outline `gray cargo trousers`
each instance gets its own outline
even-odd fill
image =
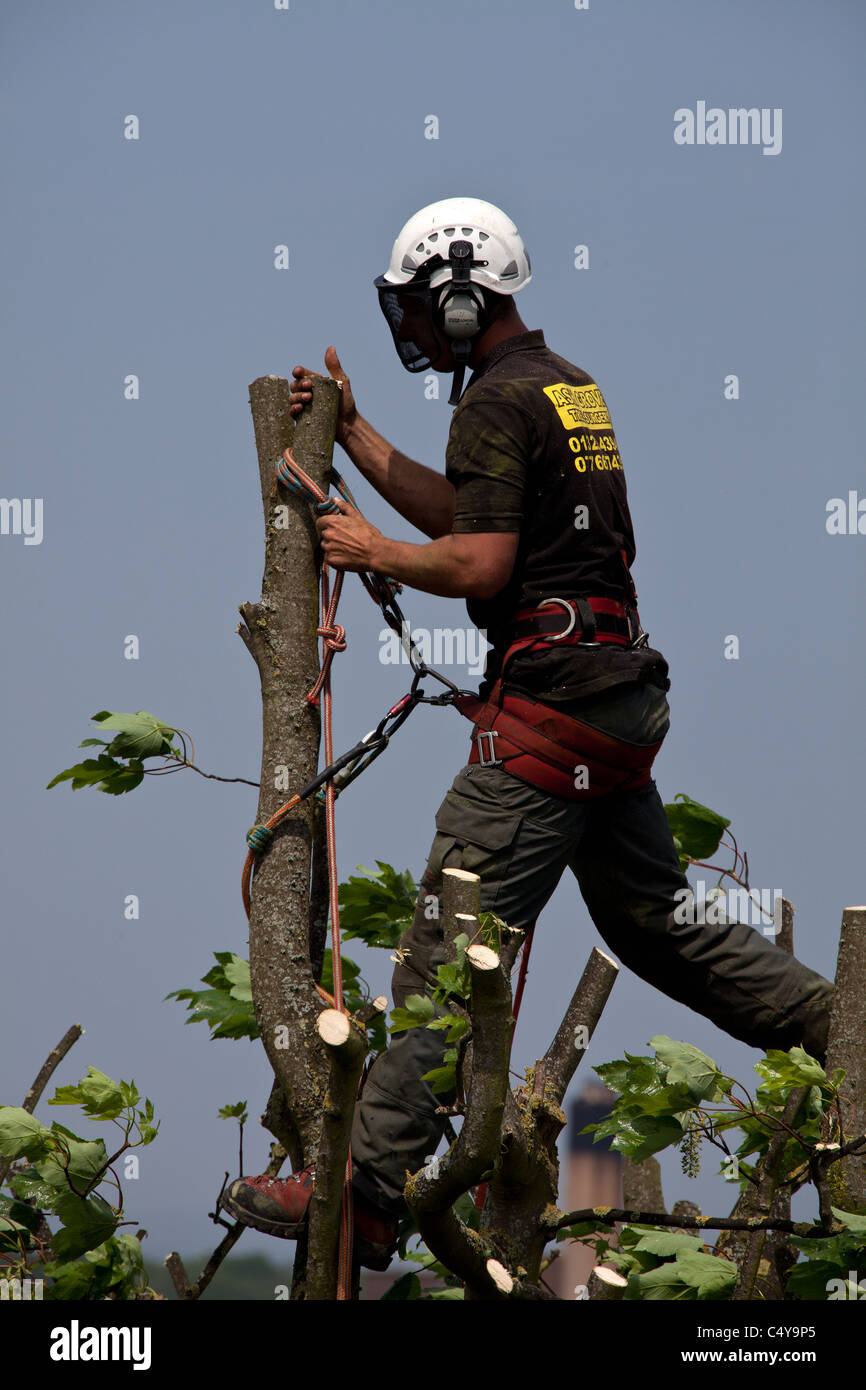
[[[571,802],[534,788],[498,767],[472,764],[459,771],[436,816],[436,833],[421,883],[413,924],[399,941],[403,957],[392,974],[393,1005],[403,1006],[408,994],[422,993],[445,957],[441,924],[430,912],[429,895],[439,896],[443,867],[461,867],[481,875],[481,910],[493,910],[510,926],[529,932],[568,867],[575,876],[588,912],[608,948],[630,969],[669,997],[705,1016],[730,1035],[761,1050],[803,1044],[809,1052],[824,1052],[833,984],[781,949],[759,929],[724,918],[720,924],[677,920],[686,915],[677,890],[689,889],[654,780],[637,791],[615,792],[588,802]],[[407,1174],[417,1171],[442,1140],[444,1121],[435,1108],[455,1097],[434,1094],[422,1074],[442,1064],[444,1031],[416,1027],[395,1036],[370,1069],[356,1111],[351,1140],[355,1186],[376,1205],[399,1216],[407,1213],[402,1193]]]

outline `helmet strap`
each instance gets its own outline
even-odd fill
[[[452,388],[448,403],[452,406],[458,404],[462,394],[465,371],[471,356],[471,343],[466,340],[458,340],[451,343],[455,365],[452,383]]]

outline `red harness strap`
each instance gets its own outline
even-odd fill
[[[473,696],[462,696],[454,700],[455,707],[475,724],[469,764],[499,765],[520,780],[568,800],[581,801],[597,798],[616,790],[634,790],[650,781],[652,764],[663,742],[641,746],[605,733],[529,696],[502,693],[503,674],[513,654],[531,644],[561,642],[567,645],[581,643],[584,623],[573,632],[575,610],[609,616],[611,630],[605,631],[600,622],[593,625],[591,646],[605,641],[627,646],[629,639],[623,636],[616,619],[628,619],[626,607],[606,597],[581,600],[546,600],[539,608],[558,602],[571,616],[570,626],[559,635],[546,630],[516,637],[502,659],[499,677],[486,700]],[[534,610],[521,610],[514,617],[524,622]],[[548,629],[549,616],[534,621]],[[638,633],[641,626],[634,610]]]
[[[476,697],[458,697],[453,704],[476,725],[469,764],[502,765],[509,773],[534,786],[566,799],[579,801],[597,798],[616,790],[637,789],[650,780],[652,763],[662,744],[637,745],[604,733],[530,697],[504,694],[498,681],[486,702]]]

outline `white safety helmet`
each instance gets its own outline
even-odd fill
[[[403,365],[412,373],[427,370],[442,352],[441,332],[450,342],[456,362],[450,404],[456,404],[460,397],[465,368],[471,355],[471,343],[493,320],[496,301],[485,295],[485,290],[499,296],[511,296],[531,281],[531,269],[528,253],[514,223],[501,209],[481,199],[462,197],[443,200],[422,208],[409,219],[395,240],[388,270],[375,279],[379,300]],[[437,348],[420,346],[401,330],[408,296],[418,301],[426,330],[423,337],[432,336]]]

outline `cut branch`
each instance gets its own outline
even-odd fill
[[[555,1037],[548,1049],[543,1060],[545,1079],[552,1087],[556,1100],[560,1102],[592,1036],[619,972],[618,964],[595,946]]]
[[[84,1031],[79,1023],[70,1027],[56,1046],[51,1050],[26,1095],[21,1108],[32,1115],[39,1100],[54,1071]],[[13,1160],[9,1159],[0,1159],[0,1187],[6,1182]]]
[[[355,1102],[367,1047],[365,1031],[345,1013],[327,1008],[319,1016],[317,1030],[331,1061],[330,1074],[310,1210],[306,1279],[304,1300],[334,1300],[337,1295],[337,1249],[344,1182]]]
[[[472,945],[466,951],[471,970],[470,1012],[473,1032],[472,1086],[467,1101],[463,1127],[449,1153],[408,1179],[403,1193],[428,1248],[470,1287],[478,1297],[503,1297],[485,1263],[499,1253],[470,1229],[450,1209],[459,1196],[477,1183],[498,1157],[502,1117],[505,1103],[512,1024],[510,989],[496,953],[481,945]]]
[[[840,1089],[844,1121],[843,1139],[849,1140],[866,1131],[866,906],[847,907],[843,910],[834,992],[831,1007],[826,1059],[828,1076],[841,1067],[847,1072]],[[827,1181],[833,1204],[844,1210],[862,1210],[866,1205],[866,1151],[845,1158],[828,1173]]]

